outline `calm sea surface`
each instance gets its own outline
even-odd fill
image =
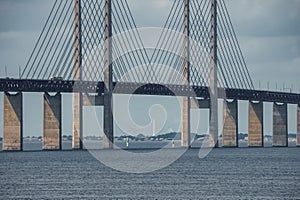
[[[0,152],[0,199],[300,199],[300,148],[244,148],[226,149],[220,148],[212,151],[205,159],[198,159],[199,150],[195,149],[188,150],[182,157],[166,168],[148,174],[131,174],[117,171],[107,167],[98,161],[87,151],[58,151],[16,152],[10,153]],[[168,151],[177,151],[172,149],[168,149],[161,153],[168,157]],[[134,153],[140,153],[136,149]]]

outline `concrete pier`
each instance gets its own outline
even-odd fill
[[[74,0],[74,12],[75,16],[74,21],[75,28],[74,33],[74,59],[73,57],[74,63],[73,71],[74,73],[74,80],[82,80],[82,32],[81,27],[82,29],[81,16],[81,0]],[[73,116],[72,137],[72,148],[75,149],[82,149],[83,145],[82,144],[82,140],[81,140],[83,132],[82,125],[83,121],[82,120],[82,107],[83,109],[82,102],[82,94],[80,93],[74,93],[73,96]]]
[[[62,146],[61,143],[61,137],[62,133],[61,124],[62,117],[61,116],[61,94],[59,93],[54,96],[50,96],[47,92],[44,95],[44,124],[43,129],[44,133],[43,138],[43,150],[60,150]]]
[[[78,93],[74,93],[73,96],[73,118],[72,137],[72,149],[82,149],[82,140],[81,142],[82,134],[82,94]]]
[[[224,117],[223,135],[222,139],[223,147],[238,147],[238,117],[237,113],[238,109],[238,102],[239,101],[235,100],[231,102],[224,100],[224,104],[223,109]]]
[[[184,29],[183,35],[184,33],[184,40],[183,42],[184,48],[182,56],[183,57],[182,70],[182,84],[189,86],[190,74],[189,51],[190,48],[189,43],[189,35],[190,31],[189,22],[189,9],[190,7],[189,0],[184,0],[183,7],[184,5],[184,12],[183,17],[184,17],[183,21]],[[190,96],[185,96],[187,97],[182,97],[182,111],[181,116],[182,114],[181,141],[181,146],[185,148],[189,148],[190,146],[190,115],[191,101]]]
[[[22,151],[23,149],[23,122],[22,101],[22,93],[20,93],[13,95],[5,92],[4,97],[4,114],[3,139],[2,150],[5,151]]]
[[[297,146],[300,147],[300,103],[297,107]]]
[[[218,10],[217,7],[217,0],[210,0],[210,54],[210,86],[209,84],[210,92],[210,118],[209,122],[210,140],[210,147],[218,147],[218,61],[217,32],[218,31],[217,26],[218,26],[217,21]]]
[[[273,146],[276,147],[287,147],[288,145],[288,140],[287,117],[287,104],[280,104],[274,103],[273,106]]]
[[[251,147],[262,147],[264,146],[263,141],[263,102],[255,103],[254,103],[250,101],[249,104],[249,113],[248,134],[248,146]]]

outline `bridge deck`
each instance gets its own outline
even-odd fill
[[[70,93],[74,92],[91,93],[97,93],[104,94],[104,82],[76,81],[62,81],[40,80],[4,79],[0,79],[0,91],[5,92],[49,92]],[[141,83],[125,83],[119,82],[114,84],[114,93],[125,94],[155,95],[174,96],[190,96],[208,99],[210,96],[208,87],[198,86],[172,85],[147,84]],[[276,92],[256,90],[234,89],[224,88],[226,89],[219,88],[219,98],[258,101],[287,103],[300,104],[300,94],[292,93]]]

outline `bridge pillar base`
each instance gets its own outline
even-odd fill
[[[288,145],[288,138],[287,131],[288,133],[287,126],[287,104],[285,103],[281,105],[276,103],[274,103],[273,106],[273,147],[287,147]]]
[[[16,95],[12,95],[8,93],[4,93],[4,116],[3,137],[3,141],[2,150],[5,151],[22,151],[23,149],[23,122],[22,117],[23,119],[22,104],[22,93],[17,93]]]
[[[297,107],[297,137],[296,135],[297,139],[297,146],[300,147],[300,103]]]
[[[183,97],[182,100],[182,127],[181,142],[181,146],[185,148],[189,148],[191,144],[190,143],[190,106],[191,102],[190,97]]]
[[[236,100],[229,102],[225,100],[224,101],[223,111],[224,117],[224,122],[222,142],[223,147],[238,147],[238,113],[237,115],[238,107],[238,101]]]
[[[248,139],[248,146],[251,147],[263,147],[263,123],[263,102],[255,103],[254,103],[250,101],[249,104],[249,117],[248,130],[249,134]]]
[[[43,140],[43,150],[60,150],[62,146],[61,143],[61,94],[59,93],[54,96],[50,96],[47,92],[44,95],[44,124],[43,129],[44,133]]]

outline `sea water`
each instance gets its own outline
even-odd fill
[[[18,152],[0,152],[0,199],[300,199],[300,148],[221,148],[212,150],[204,159],[198,159],[199,149],[189,149],[183,156],[167,167],[150,173],[143,173],[139,174],[122,172],[108,167],[97,160],[87,150],[77,151],[40,151]],[[167,149],[162,151],[162,157],[166,156],[177,149]],[[128,150],[138,154],[140,150]],[[99,151],[107,155],[110,151]]]

